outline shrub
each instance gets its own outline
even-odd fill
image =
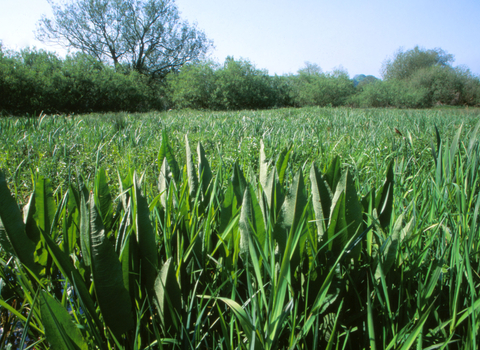
[[[282,102],[285,97],[279,97],[276,89],[281,83],[268,75],[266,71],[256,69],[254,65],[246,60],[237,60],[228,56],[222,68],[211,62],[202,62],[183,67],[179,73],[172,73],[167,77],[169,97],[175,108],[187,108],[225,110],[252,109],[270,108]]]
[[[223,67],[215,71],[216,87],[214,94],[215,108],[228,110],[249,109],[257,109],[273,107],[275,103],[275,92],[273,86],[271,77],[268,76],[267,71],[256,69],[254,65],[247,60],[236,60],[232,57],[227,57]]]
[[[195,64],[190,64],[182,67],[178,73],[169,74],[167,79],[169,99],[175,107],[180,108],[207,109],[212,108],[213,100],[213,95],[216,88],[216,79],[214,74],[217,67],[213,62],[203,62]]]
[[[114,68],[104,64],[84,54],[79,53],[69,56],[62,60],[54,54],[43,50],[26,49],[16,53],[2,50],[0,57],[0,104],[2,113],[17,114],[23,114],[44,111],[48,113],[91,112],[120,111],[143,111],[159,106],[160,102],[156,94],[156,85],[151,82],[144,76],[133,71],[117,72]]]
[[[300,70],[298,75],[291,78],[293,80],[291,93],[295,106],[339,106],[344,105],[349,97],[354,94],[355,90],[353,81],[349,79],[348,73],[343,70],[336,70],[331,73],[320,73],[316,72],[312,74],[304,71]]]

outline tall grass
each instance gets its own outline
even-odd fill
[[[0,179],[1,306],[3,328],[0,347],[71,348],[131,349],[158,348],[270,348],[320,349],[327,348],[478,348],[480,299],[477,295],[480,270],[478,248],[479,111],[458,109],[425,111],[313,109],[204,114],[195,111],[139,115],[42,116],[34,119],[0,119],[2,153]]]

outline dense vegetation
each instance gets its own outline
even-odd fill
[[[49,52],[25,49],[20,52],[11,52],[0,47],[0,113],[7,115],[39,114],[42,110],[48,113],[69,113],[123,111],[138,112],[187,108],[210,110],[266,109],[282,107],[326,106],[424,108],[440,105],[480,106],[480,79],[465,68],[452,66],[453,57],[440,50],[425,50],[417,47],[411,50],[397,52],[392,60],[386,60],[383,69],[383,80],[360,75],[351,79],[346,71],[340,69],[325,73],[316,65],[309,63],[295,74],[282,76],[269,76],[267,71],[257,68],[247,60],[228,57],[223,65],[213,62],[197,62],[174,68],[161,79],[134,70],[130,65],[118,63],[114,68],[87,55],[78,53],[62,59]]]
[[[2,332],[0,346],[71,349],[137,349],[152,348],[272,349],[375,348],[379,349],[438,348],[477,349],[480,339],[480,285],[479,222],[480,111],[476,109],[453,109],[415,110],[327,108],[307,107],[254,112],[177,112],[67,116],[42,114],[39,118],[0,118],[0,259]]]

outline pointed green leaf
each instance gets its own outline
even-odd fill
[[[35,202],[35,191],[31,195],[29,200],[27,204],[23,209],[23,213],[26,233],[30,240],[36,244],[40,241],[40,233],[39,228],[35,219],[34,215],[36,211]]]
[[[230,181],[227,186],[226,192],[224,194],[224,201],[223,201],[220,213],[220,221],[219,232],[222,233],[226,229],[233,218],[237,215],[238,211],[238,205],[237,198],[234,191],[233,185]]]
[[[102,220],[94,203],[93,193],[90,198],[91,235],[92,273],[98,303],[105,323],[111,330],[114,335],[118,338],[124,333],[134,326],[132,308],[130,297],[124,286],[122,268],[118,256],[116,255],[113,247],[105,235],[105,231]]]
[[[383,271],[383,273],[386,277],[391,268],[394,264],[396,260],[398,247],[399,245],[400,234],[402,230],[403,220],[403,213],[397,219],[394,226],[392,234],[389,236],[379,251],[381,252],[379,264],[375,273],[375,277],[378,281],[380,279],[380,275]],[[382,268],[382,272],[379,269]]]
[[[235,195],[237,198],[237,203],[241,203],[243,201],[243,197],[245,190],[247,187],[247,183],[242,171],[239,166],[237,162],[235,162],[232,171],[233,173],[231,181]]]
[[[277,191],[276,190],[279,185],[277,173],[275,168],[273,168],[270,172],[269,171],[265,180],[265,184],[262,184],[263,191],[265,195],[267,200],[267,204],[268,208],[273,215],[277,212],[277,208],[275,208],[277,202],[273,200],[275,200],[275,195]]]
[[[68,203],[64,221],[64,242],[65,246],[64,249],[68,254],[72,253],[75,249],[77,245],[77,233],[79,229],[80,225],[80,217],[79,206],[80,197],[77,191],[71,185],[68,191],[70,194],[68,199]]]
[[[255,327],[245,311],[238,303],[233,300],[223,297],[219,297],[215,298],[222,301],[230,307],[234,313],[243,330],[245,335],[248,339],[251,344],[256,344],[254,343],[259,340],[252,336],[255,334]]]
[[[345,191],[337,191],[332,201],[332,205],[330,211],[330,215],[329,222],[327,230],[327,237],[329,249],[337,256],[342,250],[347,248],[346,244],[348,241],[348,233],[346,229],[347,225],[345,215]],[[338,237],[334,240],[331,240],[336,236]]]
[[[157,273],[158,263],[157,247],[155,234],[151,223],[149,205],[141,190],[140,183],[134,175],[134,183],[136,216],[135,221],[136,238],[138,246],[139,259],[141,260],[141,270],[142,286],[148,290],[153,288]]]
[[[168,160],[165,158],[162,164],[162,165],[159,176],[158,188],[160,195],[160,202],[163,207],[166,208],[167,206],[168,190],[170,186],[170,183],[173,177],[173,175],[170,168],[168,164]]]
[[[296,175],[287,194],[284,204],[282,208],[282,215],[280,224],[288,231],[296,231],[300,223],[300,220],[303,214],[307,204],[307,198],[305,193],[305,189],[303,175],[301,170],[299,170]]]
[[[194,163],[193,156],[191,152],[187,135],[185,135],[186,155],[186,161],[188,181],[190,198],[195,198],[197,194],[198,188],[198,178],[195,169]]]
[[[434,125],[436,134],[437,146],[437,153],[441,153],[440,152],[442,141],[440,135],[440,134],[436,125]]]
[[[64,251],[63,252],[47,233],[41,232],[47,246],[50,254],[53,260],[63,275],[68,279],[71,284],[75,286],[81,300],[85,306],[86,312],[87,310],[92,318],[93,318],[98,329],[102,329],[103,326],[97,315],[95,307],[85,283],[77,269],[75,269],[69,256]]]
[[[53,197],[53,193],[50,180],[46,179],[40,176],[37,180],[35,188],[35,212],[34,217],[37,223],[37,227],[44,232],[50,234],[51,230],[52,223],[56,212],[56,207],[55,202]]]
[[[176,274],[172,258],[169,258],[162,267],[155,281],[155,294],[160,318],[162,325],[166,332],[168,332],[170,327],[174,327],[176,332],[179,325],[177,321],[178,318],[176,314],[181,312],[181,292],[176,278]]]
[[[267,160],[266,161],[265,148],[263,141],[264,140],[260,140],[260,146],[259,167],[259,180],[260,184],[264,190],[267,186],[267,178],[269,171],[269,164]]]
[[[342,174],[341,171],[341,164],[339,156],[335,156],[330,163],[325,173],[324,178],[330,189],[333,193],[336,190],[337,184],[340,179]]]
[[[253,238],[254,235],[262,248],[263,247],[265,236],[265,227],[262,214],[258,202],[247,187],[243,196],[239,225],[240,233],[240,253],[243,255],[247,254],[249,250],[249,243]]]
[[[288,147],[290,148],[286,148],[281,151],[277,158],[276,165],[280,185],[283,186],[284,184],[285,174],[288,164],[289,159],[292,152],[293,147]]]
[[[47,340],[50,344],[52,349],[56,350],[71,349],[78,349],[87,350],[88,348],[87,344],[83,338],[79,328],[74,323],[72,318],[66,309],[62,305],[46,292],[42,291],[40,294],[40,307],[42,322],[45,329],[45,333]]]
[[[211,169],[208,161],[206,157],[205,152],[200,142],[199,142],[197,147],[198,161],[198,167],[199,177],[200,181],[204,200],[208,200],[210,198],[208,189],[211,181],[213,177]]]
[[[6,235],[15,254],[25,266],[29,268],[34,273],[38,274],[40,267],[34,263],[34,258],[35,244],[28,237],[25,231],[25,225],[23,221],[21,212],[10,192],[7,185],[4,172],[0,169],[0,219],[2,222]]]
[[[312,164],[310,174],[310,178],[312,189],[312,199],[318,236],[320,240],[325,233],[328,221],[330,214],[330,210],[332,198],[331,197],[324,180],[314,164]]]
[[[172,171],[173,176],[176,182],[180,179],[180,171],[177,163],[174,156],[173,151],[170,145],[168,140],[168,136],[165,130],[163,130],[162,135],[162,141],[158,156],[158,166],[160,170],[164,160],[166,158]]]
[[[101,219],[102,217],[103,224],[107,233],[111,230],[112,226],[113,219],[113,215],[112,198],[108,184],[107,174],[103,167],[96,172],[94,191],[95,197],[94,195],[95,204],[98,209]]]
[[[452,143],[450,147],[450,161],[454,164],[453,162],[455,155],[457,152],[459,144],[459,138],[460,138],[463,126],[463,124],[462,124],[457,131],[452,141]]]
[[[394,163],[392,159],[388,165],[385,182],[376,195],[375,201],[376,199],[375,207],[379,215],[379,220],[382,228],[385,230],[390,224],[393,208],[393,201],[394,179],[394,174],[393,167]]]
[[[5,229],[1,220],[0,218],[0,245],[3,249],[4,251],[13,256],[15,256],[16,255],[14,250],[11,244]]]
[[[91,255],[90,246],[91,248],[90,239],[91,238],[90,231],[91,228],[90,223],[90,211],[88,207],[88,202],[82,194],[80,197],[80,247],[82,252],[82,256],[85,266],[91,266]]]
[[[425,311],[416,324],[414,328],[410,333],[407,339],[401,344],[403,346],[399,349],[401,350],[406,350],[411,349],[417,338],[422,331],[425,323],[430,313],[434,307],[436,302],[432,302],[431,304],[426,311]]]
[[[340,248],[343,249],[347,241],[356,234],[361,227],[363,220],[362,206],[359,201],[353,179],[348,170],[345,170],[337,185],[335,195],[331,205],[339,198],[341,193],[344,193],[344,210],[342,213],[342,206],[339,209],[337,221],[335,232],[338,233],[347,226],[347,230],[342,232],[340,236]],[[352,252],[352,258],[356,259],[360,253],[361,245],[357,245]]]
[[[480,118],[473,131],[469,134],[470,140],[469,145],[467,151],[468,154],[471,154],[473,148],[477,142],[478,140],[477,135],[480,128]]]

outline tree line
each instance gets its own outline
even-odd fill
[[[3,48],[0,41],[0,114],[52,113],[127,111],[136,112],[177,108],[223,110],[260,109],[282,107],[327,106],[426,108],[438,105],[480,105],[480,79],[464,67],[453,67],[453,56],[440,49],[429,50],[417,47],[406,51],[400,50],[384,62],[381,74],[383,79],[361,75],[351,79],[343,68],[324,73],[317,64],[308,63],[294,75],[270,76],[266,70],[256,68],[249,60],[228,57],[223,64],[206,60],[206,55],[214,44],[203,31],[181,19],[174,0],[73,0],[58,2],[48,0],[52,7],[53,18],[43,17],[37,24],[36,38],[44,42],[60,45],[74,53],[64,58],[43,50],[27,49],[16,52]]]
[[[480,105],[480,79],[464,67],[453,67],[453,56],[440,49],[425,49],[417,47],[406,51],[400,50],[384,62],[381,74],[383,79],[361,75],[351,79],[343,68],[324,73],[317,64],[308,63],[294,75],[270,76],[266,70],[256,68],[249,60],[228,57],[223,64],[206,60],[206,55],[214,44],[203,31],[181,19],[174,0],[73,0],[58,2],[48,0],[52,7],[53,18],[43,17],[37,24],[36,38],[44,42],[60,45],[74,53],[64,58],[43,50],[27,49],[15,52],[3,48],[0,41],[0,114],[55,113],[124,111],[141,111],[184,108],[220,110],[258,109],[282,107],[327,106],[426,108],[438,105]]]
[[[256,68],[249,60],[228,57],[223,64],[210,61],[199,61],[188,63],[166,74],[160,79],[137,71],[125,65],[114,66],[100,61],[96,57],[80,52],[61,58],[54,53],[42,50],[26,49],[16,52],[0,47],[0,112],[4,115],[20,115],[44,112],[51,113],[73,113],[120,111],[136,112],[182,108],[221,110],[262,109],[285,107],[323,106],[429,108],[437,105],[480,106],[480,79],[464,67],[452,67],[453,57],[440,49],[428,50],[417,47],[411,50],[397,52],[392,59],[386,60],[382,68],[382,80],[371,77],[362,76],[351,79],[346,71],[340,69],[325,73],[316,65],[308,63],[294,75],[270,76],[266,70]]]

